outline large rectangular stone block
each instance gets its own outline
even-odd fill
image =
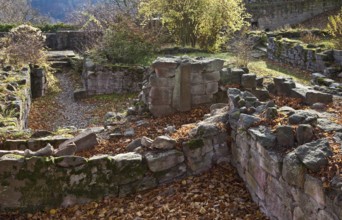
[[[216,72],[207,72],[203,73],[203,77],[204,81],[209,82],[218,82],[220,79],[220,72],[218,71],[214,71]]]
[[[205,95],[206,93],[206,85],[204,84],[194,84],[196,85],[192,85],[191,88],[191,94],[194,95]]]
[[[192,104],[195,105],[210,103],[213,101],[213,96],[211,95],[193,95],[192,98]]]
[[[217,93],[219,88],[218,87],[218,82],[210,82],[206,84],[206,89],[205,91],[207,95],[211,95]]]
[[[153,105],[171,105],[172,101],[172,93],[170,89],[165,87],[152,87],[150,91],[149,96],[150,104]]]

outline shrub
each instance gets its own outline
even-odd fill
[[[243,30],[239,32],[238,36],[235,37],[235,41],[233,44],[233,49],[236,55],[236,59],[235,64],[239,67],[247,67],[252,58],[252,52],[255,45],[255,43],[253,39],[253,36],[249,35],[246,28],[243,29]]]
[[[342,7],[340,13],[334,16],[330,16],[329,19],[329,21],[327,27],[327,31],[334,37],[335,47],[338,49],[342,49]]]
[[[108,29],[104,35],[102,44],[97,48],[95,54],[113,63],[134,64],[143,64],[147,62],[155,50],[157,43],[156,39],[142,29],[137,25],[132,22],[126,21],[117,24]]]
[[[310,44],[314,44],[320,42],[322,39],[318,36],[309,31],[310,32],[305,32],[301,33],[301,35],[300,40],[305,43]]]
[[[3,45],[3,50],[4,62],[15,65],[30,64],[40,64],[45,63],[45,57],[46,59],[44,48],[45,41],[45,37],[39,29],[28,25],[21,25],[15,28],[14,28],[9,32],[4,40]]]

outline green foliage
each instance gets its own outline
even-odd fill
[[[77,30],[78,28],[79,27],[70,24],[60,23],[53,24],[49,23],[45,23],[47,24],[38,25],[34,26],[38,28],[43,32],[47,32],[50,33],[57,32],[59,30]]]
[[[12,24],[0,24],[0,32],[8,32],[13,28],[17,26],[18,25]]]
[[[93,58],[98,62],[105,62],[127,64],[145,64],[150,58],[155,50],[157,44],[155,39],[132,22],[126,21],[117,24],[106,30],[104,35],[102,44],[97,48],[93,54]]]
[[[328,25],[327,26],[327,30],[335,39],[335,45],[337,48],[338,49],[342,49],[342,7],[340,13],[334,16],[330,16],[329,19]]]
[[[54,24],[46,23],[47,24],[33,25],[33,26],[40,29],[43,32],[47,32],[51,33],[56,32],[59,30],[77,30],[78,28],[78,27],[73,25],[62,23],[58,23]],[[12,29],[19,26],[18,24],[0,24],[0,32],[8,32]]]
[[[226,42],[227,37],[234,32],[242,28],[246,23],[247,14],[242,0],[141,0],[139,11],[145,19],[145,22],[149,22],[156,18],[161,18],[162,23],[166,27],[173,37],[175,41],[183,46],[188,45],[195,46],[197,45],[203,48],[214,51],[219,49],[222,44]]]

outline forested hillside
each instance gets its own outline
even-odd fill
[[[33,8],[37,9],[40,12],[45,15],[47,15],[51,17],[56,20],[59,20],[63,21],[69,13],[85,5],[97,2],[99,0],[57,0],[59,1],[53,0],[32,0],[31,3]]]

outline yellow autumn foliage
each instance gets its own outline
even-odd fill
[[[176,42],[183,46],[187,45],[196,46],[213,51],[219,49],[222,44],[227,40],[232,33],[240,29],[247,24],[246,20],[249,16],[242,0],[142,0],[139,6],[139,12],[144,18],[146,22],[157,19],[160,19],[162,23],[170,33]]]

